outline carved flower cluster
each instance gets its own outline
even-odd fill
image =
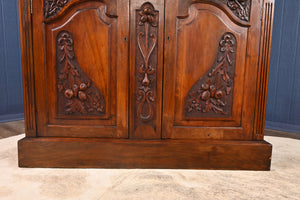
[[[139,14],[141,17],[139,21],[139,25],[144,25],[142,24],[148,23],[152,25],[153,26],[157,26],[157,22],[156,18],[157,14],[154,10],[153,6],[149,4],[144,4],[141,11],[139,11]]]
[[[75,111],[80,111],[81,113],[92,112],[95,110],[99,112],[103,112],[104,108],[101,104],[100,101],[100,96],[96,95],[92,101],[92,103],[87,102],[85,105],[84,102],[88,101],[88,99],[92,98],[90,95],[90,91],[88,91],[88,89],[91,85],[91,84],[90,80],[86,83],[80,83],[79,86],[75,83],[70,89],[66,89],[64,93],[65,97],[70,100],[65,106],[66,106],[66,111],[70,113],[77,112]],[[86,110],[87,107],[87,112]]]
[[[210,79],[209,79],[207,83],[202,84],[201,87],[197,92],[197,95],[195,92],[191,94],[192,101],[190,106],[188,108],[188,112],[192,112],[194,109],[198,111],[207,112],[211,110],[212,110],[217,113],[224,113],[223,109],[221,107],[225,107],[225,103],[222,100],[223,95],[224,97],[224,93],[221,89],[217,89]],[[205,101],[205,106],[204,109],[200,103],[200,100]]]
[[[81,85],[74,84],[71,89],[66,89],[64,93],[65,97],[69,99],[74,98],[72,97],[77,97],[82,101],[83,101],[87,100],[87,96],[85,92],[84,91],[90,86],[90,82],[87,83],[89,84],[81,83],[79,84]]]

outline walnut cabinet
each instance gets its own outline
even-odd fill
[[[274,0],[78,0],[19,0],[24,91],[26,137],[18,142],[19,162],[20,167],[91,167],[114,168],[170,168],[270,170],[272,146],[263,140],[264,132],[264,123],[274,4]]]

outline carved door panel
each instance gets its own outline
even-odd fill
[[[91,137],[113,137],[124,138],[128,137],[128,115],[127,111],[128,103],[128,57],[129,9],[128,2],[115,0],[90,1],[86,0],[44,0],[43,2],[37,1],[33,4],[34,42],[34,61],[36,85],[37,117],[37,126],[39,135],[46,136]]]
[[[170,4],[166,3],[166,29],[164,83],[163,128],[164,138],[188,138],[211,139],[249,139],[251,128],[245,129],[251,122],[252,104],[249,100],[254,96],[253,89],[244,89],[253,83],[249,73],[256,74],[254,66],[251,70],[246,56],[251,54],[251,48],[255,49],[255,42],[257,38],[250,35],[255,27],[250,27],[250,20],[258,20],[254,17],[250,19],[251,5],[251,0],[240,0],[186,1],[180,0],[176,3]]]
[[[158,0],[144,1],[136,0],[132,0],[130,4],[130,18],[131,28],[130,32],[131,36],[130,57],[130,132],[130,138],[150,139],[156,139],[161,138],[161,118],[162,96],[162,83],[163,61],[163,42],[164,20],[164,1]]]

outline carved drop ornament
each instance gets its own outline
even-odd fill
[[[138,50],[136,60],[136,106],[137,118],[145,122],[153,119],[154,113],[154,107],[156,92],[156,67],[157,61],[155,60],[157,55],[154,55],[153,53],[157,45],[157,37],[158,15],[158,11],[155,11],[153,6],[149,2],[142,5],[141,9],[137,10],[137,48]]]
[[[216,60],[214,64],[204,76],[194,84],[188,94],[186,101],[186,110],[185,115],[188,117],[214,117],[229,116],[231,115],[233,94],[233,83],[235,67],[236,49],[236,40],[233,34],[229,33],[225,33],[222,37],[219,43],[218,52]]]
[[[58,114],[93,115],[100,115],[105,113],[105,102],[102,94],[92,81],[90,80],[80,67],[75,57],[74,46],[74,42],[72,36],[69,32],[65,31],[61,31],[57,37],[57,51],[56,55],[57,71],[57,80],[58,102]]]

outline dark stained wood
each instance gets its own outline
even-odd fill
[[[148,1],[130,0],[62,0],[31,0],[19,0],[23,71],[26,137],[19,142],[19,166],[24,167],[83,167],[218,169],[269,170],[270,166],[272,146],[263,140],[263,132],[273,14],[274,0],[152,0]]]
[[[50,138],[26,138],[19,141],[19,166],[24,167],[73,167],[92,168],[96,167],[107,168],[167,168],[190,169],[221,169],[260,170],[270,170],[272,145],[264,141],[239,141],[235,142],[231,141],[213,141],[169,140],[145,141],[147,140],[112,140],[90,139]]]

